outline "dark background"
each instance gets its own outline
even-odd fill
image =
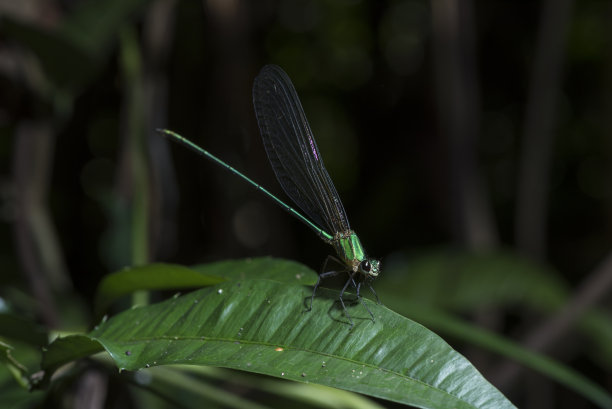
[[[279,64],[293,80],[331,176],[341,196],[353,229],[357,231],[369,254],[382,259],[381,298],[389,287],[408,298],[420,289],[392,285],[406,275],[419,273],[417,260],[429,257],[502,255],[537,266],[566,291],[561,302],[537,311],[537,288],[526,309],[519,290],[488,311],[489,303],[477,304],[486,294],[465,295],[476,307],[455,309],[464,317],[524,345],[548,353],[610,391],[612,356],[592,345],[612,344],[612,326],[598,327],[596,340],[575,331],[573,313],[597,306],[608,319],[612,270],[607,259],[612,239],[612,4],[605,1],[555,1],[529,2],[301,0],[297,1],[0,1],[0,65],[1,245],[2,286],[32,295],[32,313],[48,326],[65,325],[61,299],[66,293],[81,300],[85,317],[96,286],[103,275],[128,265],[160,260],[185,264],[266,255],[295,259],[317,270],[330,249],[309,230],[241,180],[154,132],[159,126],[181,133],[288,201],[267,163],[252,107],[250,86],[263,64]],[[520,407],[589,407],[589,403],[558,384],[537,378],[535,391],[515,373],[508,383],[495,382],[495,358],[482,359],[463,341],[441,333]],[[540,328],[570,314],[559,332],[549,332],[543,345],[529,343]],[[452,286],[436,296],[440,301],[458,296]]]

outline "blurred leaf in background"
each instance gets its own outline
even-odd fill
[[[259,256],[285,257],[318,270],[330,249],[309,231],[244,183],[190,153],[168,144],[154,129],[173,128],[284,198],[262,147],[251,103],[252,79],[265,63],[282,65],[294,82],[323,156],[355,229],[371,255],[382,259],[382,273],[374,285],[385,306],[434,330],[518,407],[610,407],[612,355],[611,173],[612,43],[611,4],[594,0],[523,3],[402,0],[378,1],[280,0],[261,2],[234,1],[140,0],[83,1],[0,0],[0,264],[0,337],[4,370],[0,371],[0,395],[15,407],[60,407],[82,401],[84,406],[183,407],[202,401],[214,406],[390,407],[396,403],[257,376],[207,367],[169,368],[118,374],[108,355],[86,336],[104,309],[112,319],[121,310],[157,302],[181,291],[266,272],[278,287],[312,283],[313,272],[293,261],[279,262]],[[51,377],[40,351],[61,334],[48,358],[64,365]],[[41,386],[36,392],[26,393],[19,383]],[[201,264],[193,270],[171,264]],[[311,399],[325,393],[326,402]]]

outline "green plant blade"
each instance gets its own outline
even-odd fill
[[[263,278],[291,284],[313,285],[316,283],[318,276],[314,271],[304,265],[291,260],[273,258],[271,257],[262,257],[258,258],[251,258],[243,260],[229,260],[197,265],[190,268],[207,275],[214,275],[231,280],[244,279]]]
[[[612,396],[600,386],[572,368],[552,359],[541,353],[534,352],[496,334],[468,323],[451,313],[443,312],[444,308],[462,312],[473,312],[484,309],[502,308],[507,304],[516,304],[545,313],[550,313],[561,308],[567,301],[568,288],[549,269],[515,255],[503,252],[473,254],[452,250],[431,252],[411,258],[410,264],[397,262],[385,271],[393,278],[379,283],[377,289],[383,296],[385,304],[404,315],[412,317],[440,334],[464,341],[507,357],[562,384],[602,407],[612,407]],[[581,320],[581,326],[591,334],[591,341],[602,346],[593,349],[599,363],[605,361],[611,338],[605,335],[611,326],[605,315],[599,315],[594,311],[589,311]],[[589,320],[595,324],[588,325]]]
[[[165,367],[188,372],[197,377],[210,381],[221,382],[225,385],[232,385],[229,389],[238,388],[255,389],[274,396],[274,407],[292,407],[305,406],[313,408],[331,409],[340,408],[363,409],[384,409],[384,407],[373,400],[359,394],[339,389],[311,383],[288,382],[282,379],[264,377],[249,373],[242,373],[224,368],[207,366],[177,365]],[[159,368],[149,368],[153,370]]]
[[[204,274],[183,266],[163,263],[156,263],[143,266],[127,268],[108,275],[102,280],[96,292],[96,311],[100,312],[105,311],[108,306],[118,299],[139,290],[160,290],[192,288],[214,285],[225,280],[224,278],[210,273]]]
[[[243,280],[226,282],[157,304],[126,311],[104,322],[89,335],[103,345],[121,369],[135,370],[150,366],[169,364],[207,365],[233,368],[303,382],[322,384],[424,408],[508,408],[515,407],[464,358],[439,337],[422,326],[370,301],[365,301],[377,320],[373,323],[364,308],[358,304],[348,307],[356,325],[352,330],[337,303],[338,292],[322,289],[315,299],[312,311],[305,313],[305,306],[310,294],[310,288],[267,280]]]
[[[58,338],[54,341],[44,350],[41,365],[43,375],[41,379],[34,379],[33,383],[35,387],[42,387],[46,385],[55,371],[61,366],[81,358],[84,358],[103,351],[102,346],[96,341],[85,335],[72,335]]]
[[[23,387],[29,387],[29,381],[27,377],[27,368],[21,363],[12,356],[11,352],[14,348],[10,345],[0,341],[0,364],[4,365],[12,375],[17,382]]]
[[[423,308],[416,305],[404,303],[403,312],[444,334],[450,335],[455,338],[464,340],[475,346],[486,349],[507,357],[566,386],[602,408],[612,408],[612,396],[601,387],[580,373],[558,361],[550,358],[544,354],[532,351],[495,333],[463,321],[458,318],[439,310],[429,307]]]
[[[58,29],[53,30],[45,29],[39,25],[13,19],[8,16],[0,16],[3,30],[7,32],[10,38],[15,39],[30,49],[39,59],[40,63],[52,83],[56,86],[67,90],[78,91],[94,78],[104,66],[103,63],[110,52],[120,27],[125,24],[131,16],[146,5],[147,0],[113,0],[104,2],[94,1],[82,2],[79,8],[64,19]]]
[[[47,334],[44,329],[32,320],[10,313],[0,313],[0,336],[28,344],[29,345],[39,347],[47,344],[48,341]]]
[[[451,249],[444,249],[406,256],[404,260],[400,258],[386,266],[384,279],[376,285],[381,293],[395,294],[399,299],[465,312],[517,303],[546,312],[553,311],[566,302],[568,291],[567,284],[562,282],[554,271],[547,267],[508,252],[473,253]]]
[[[255,278],[264,278],[287,283],[295,283],[309,285],[314,284],[317,279],[317,274],[306,266],[290,260],[277,259],[269,257],[263,257],[241,260],[230,260],[198,265],[189,268],[181,265],[158,263],[126,268],[108,275],[103,279],[97,289],[95,302],[97,314],[101,315],[115,300],[139,290],[175,290],[189,288],[195,288],[213,285],[228,280]]]
[[[147,375],[151,376],[144,386],[141,382],[133,382],[140,387],[145,387],[152,391],[167,402],[171,403],[171,407],[193,408],[214,407],[249,409],[268,409],[268,406],[261,405],[248,400],[248,397],[242,397],[230,390],[225,390],[213,384],[201,380],[193,376],[189,372],[176,367],[168,366],[147,369]],[[135,372],[134,379],[139,375]]]

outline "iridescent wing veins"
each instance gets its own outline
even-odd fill
[[[267,65],[261,71],[254,81],[253,92],[253,102],[265,149],[270,162],[279,182],[288,196],[292,199],[311,220],[322,228],[327,228],[330,235],[350,230],[348,219],[338,194],[324,166],[323,160],[316,144],[298,96],[288,76],[279,66]]]

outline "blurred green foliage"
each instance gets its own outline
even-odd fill
[[[342,197],[351,222],[370,254],[383,258],[383,272],[377,284],[382,301],[407,314],[424,306],[462,318],[519,344],[539,326],[558,315],[609,252],[612,235],[612,146],[610,114],[612,107],[612,43],[610,3],[592,0],[575,2],[565,31],[561,83],[555,101],[546,212],[546,253],[538,260],[531,260],[519,250],[515,233],[517,189],[527,105],[543,12],[541,3],[481,2],[472,4],[473,70],[478,96],[476,103],[466,94],[465,103],[479,106],[475,159],[500,243],[476,253],[453,232],[459,206],[451,193],[453,186],[450,143],[441,123],[440,100],[451,95],[436,84],[436,50],[433,3],[417,0],[372,1],[286,0],[256,2],[129,0],[57,2],[42,10],[25,0],[23,6],[0,1],[0,159],[0,217],[1,310],[39,322],[45,329],[82,330],[92,325],[94,290],[103,277],[121,267],[156,261],[191,263],[268,255],[296,259],[316,270],[330,250],[306,229],[245,184],[186,151],[170,146],[154,130],[159,127],[176,129],[276,193],[281,193],[263,151],[251,104],[251,82],[261,66],[270,62],[282,66],[293,79],[331,176]],[[553,342],[552,356],[607,390],[612,389],[612,334],[608,296]],[[446,333],[467,357],[482,357],[479,367],[486,377],[499,369],[496,360],[474,352],[466,332]],[[548,395],[554,407],[587,407],[586,399],[554,383]],[[530,376],[499,388],[520,406],[530,401]],[[419,320],[444,336],[446,329],[421,313]],[[60,259],[63,280],[51,274],[48,260]],[[36,369],[35,347],[18,359]],[[53,149],[30,135],[33,123]],[[50,166],[38,171],[35,165],[47,160]]]

